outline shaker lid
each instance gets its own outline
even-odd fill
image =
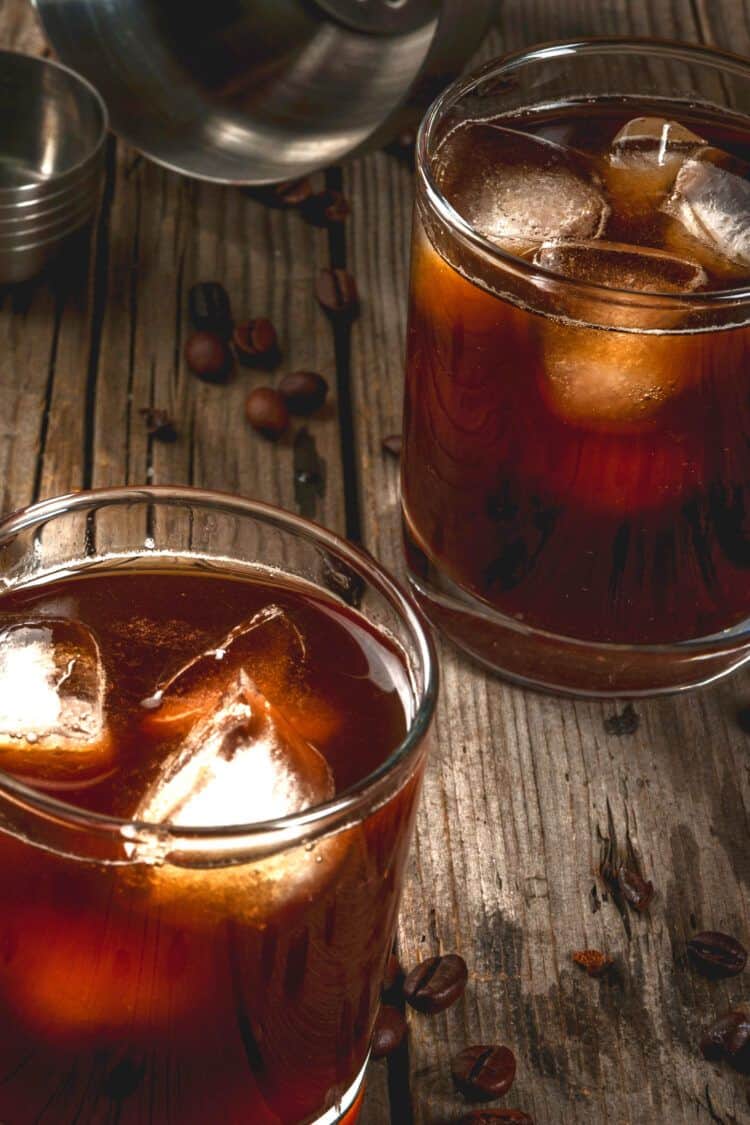
[[[348,27],[368,34],[403,35],[425,25],[439,13],[440,5],[439,0],[315,0],[319,7]]]

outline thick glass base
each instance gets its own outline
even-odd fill
[[[703,686],[731,672],[750,659],[750,639],[745,625],[710,638],[667,645],[636,645],[602,644],[548,633],[501,614],[448,579],[423,552],[404,525],[405,550],[411,588],[427,616],[442,633],[486,667],[521,685],[559,694],[601,698],[645,696],[672,693]]]
[[[309,1125],[356,1125],[360,1115],[365,1089],[365,1076],[369,1058],[368,1058],[355,1080],[342,1097],[337,1104]]]

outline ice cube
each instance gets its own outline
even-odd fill
[[[334,796],[333,775],[322,755],[304,740],[259,690],[245,670],[240,670],[218,701],[216,709],[194,723],[183,742],[165,762],[158,777],[140,803],[135,814],[135,820],[183,826],[212,827],[255,823],[299,812]]]
[[[707,284],[707,275],[699,263],[656,249],[602,241],[550,242],[543,244],[534,255],[534,263],[570,278],[612,288],[664,294],[691,292]]]
[[[275,700],[286,700],[293,690],[296,676],[304,662],[306,654],[305,640],[300,630],[287,612],[280,605],[272,603],[257,612],[248,620],[238,624],[213,647],[191,658],[158,684],[154,693],[140,703],[145,712],[142,725],[150,732],[165,737],[178,736],[185,733],[195,721],[212,710],[231,679],[244,668],[263,693]]]
[[[491,123],[473,124],[464,137],[460,128],[446,139],[440,153],[438,177],[453,206],[484,236],[517,252],[517,246],[557,238],[597,238],[602,232],[610,211],[592,171],[586,166],[580,154],[545,139]]]
[[[706,143],[702,138],[680,123],[657,116],[641,116],[629,121],[616,133],[604,163],[603,174],[618,214],[632,217],[645,212],[656,212],[672,185],[683,162]]]
[[[676,177],[673,190],[663,209],[702,247],[709,251],[711,257],[707,262],[712,268],[716,259],[729,263],[739,271],[746,271],[750,266],[750,179],[741,163],[713,148],[705,148],[682,164]]]
[[[105,712],[106,678],[96,637],[87,626],[73,620],[45,617],[40,619],[7,621],[0,625],[0,766],[20,776],[29,776],[38,780],[53,780],[61,774],[75,773],[106,761],[111,747]]]

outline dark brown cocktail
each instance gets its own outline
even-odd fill
[[[392,941],[403,867],[421,773],[421,752],[393,785],[318,831],[315,817],[338,796],[361,792],[406,740],[415,712],[408,654],[393,637],[321,588],[290,575],[271,575],[194,559],[121,559],[73,567],[66,577],[13,585],[0,596],[0,766],[45,801],[58,800],[77,811],[11,813],[0,836],[0,1121],[23,1125],[39,1120],[197,1125],[286,1125],[354,1120],[384,966]],[[116,831],[100,839],[101,817],[113,817]]]
[[[422,136],[423,176],[415,223],[407,364],[403,496],[407,554],[415,586],[436,620],[481,658],[525,680],[576,690],[625,691],[677,686],[717,674],[716,647],[697,651],[691,675],[680,647],[720,633],[728,638],[726,667],[736,664],[750,607],[750,331],[744,289],[750,286],[750,123],[735,113],[651,97],[603,97],[499,113],[497,90],[483,100],[496,109],[484,116],[480,80],[463,113],[452,108]]]

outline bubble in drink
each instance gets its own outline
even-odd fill
[[[92,631],[81,623],[67,619],[42,618],[35,620],[10,622],[0,629],[0,765],[21,777],[32,777],[38,785],[70,773],[79,776],[84,770],[105,764],[111,749],[105,714],[106,679],[98,643]]]
[[[750,180],[738,172],[739,163],[717,150],[707,148],[701,153],[683,163],[676,177],[673,190],[664,208],[696,241],[713,255],[732,264],[739,270],[746,271],[750,264]],[[725,161],[730,167],[722,166]]]
[[[159,775],[138,806],[135,816],[140,821],[198,827],[257,823],[299,812],[334,796],[334,782],[324,757],[303,739],[259,690],[245,671],[241,671],[219,700],[216,709],[196,722],[174,754],[165,760]]]
[[[512,250],[520,251],[519,243],[533,244],[552,238],[594,239],[602,233],[609,213],[609,208],[592,171],[585,164],[580,155],[553,142],[526,133],[487,123],[472,123],[470,129],[457,129],[444,141],[438,173],[442,187],[456,209],[484,236],[501,244],[510,242]],[[467,167],[473,168],[471,177],[464,175]]]
[[[632,216],[656,210],[669,191],[684,160],[706,143],[702,138],[679,122],[656,116],[642,116],[630,120],[618,131],[613,140],[603,168],[604,177],[618,213]]]

